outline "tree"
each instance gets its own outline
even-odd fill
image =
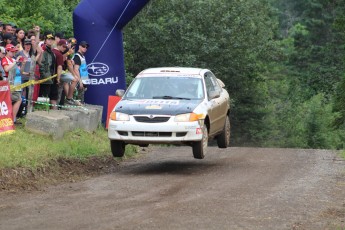
[[[265,84],[265,78],[262,74],[266,62],[274,57],[275,53],[273,38],[273,30],[275,25],[270,18],[271,8],[266,1],[251,0],[247,1],[236,0],[230,1],[226,0],[212,1],[201,0],[197,1],[186,1],[176,0],[168,1],[158,0],[148,4],[146,8],[124,30],[125,49],[128,56],[126,62],[130,73],[136,74],[143,69],[156,66],[191,66],[211,69],[220,79],[224,81],[232,98],[232,125],[233,139],[236,143],[253,141],[258,142],[261,137],[255,135],[263,129],[262,118],[268,113],[266,109],[267,95]]]
[[[39,25],[43,31],[49,30],[55,32],[64,32],[67,37],[73,35],[72,18],[72,13],[75,7],[79,2],[79,0],[73,0],[69,1],[65,0],[56,0],[52,1],[48,0],[32,0],[28,1],[22,0],[14,1],[4,0],[0,2],[0,8],[7,10],[1,14],[1,20],[4,22],[11,22],[16,24],[20,28],[22,28],[26,31],[33,28],[35,25]]]

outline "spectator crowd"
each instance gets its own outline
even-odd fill
[[[61,108],[65,105],[72,106],[81,106],[84,102],[84,93],[89,82],[85,57],[89,44],[85,41],[78,42],[75,38],[65,38],[63,33],[47,31],[42,32],[38,26],[26,31],[18,27],[12,23],[4,23],[0,21],[0,81],[8,81],[10,86],[14,86],[15,90],[11,92],[13,118],[14,124],[21,124],[17,119],[19,111],[21,107],[23,98],[28,100],[36,101],[38,97],[49,98],[49,104],[52,109],[56,109]],[[30,80],[42,80],[42,84],[35,84],[32,96],[30,96],[27,88],[21,88],[20,85]]]

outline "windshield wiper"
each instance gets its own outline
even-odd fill
[[[189,98],[180,97],[168,96],[153,96],[153,99],[171,99],[186,100],[192,100]]]

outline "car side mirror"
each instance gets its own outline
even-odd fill
[[[123,96],[125,92],[125,90],[121,89],[117,89],[115,93],[116,96],[123,97]]]
[[[217,91],[211,91],[210,90],[209,95],[210,100],[215,98],[219,98],[220,97],[220,93]]]

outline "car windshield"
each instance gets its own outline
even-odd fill
[[[190,77],[177,76],[175,77],[171,76],[161,77],[143,77],[134,79],[134,80],[128,89],[124,97],[126,99],[169,99],[192,100],[204,99],[204,93],[202,81],[200,78]]]

